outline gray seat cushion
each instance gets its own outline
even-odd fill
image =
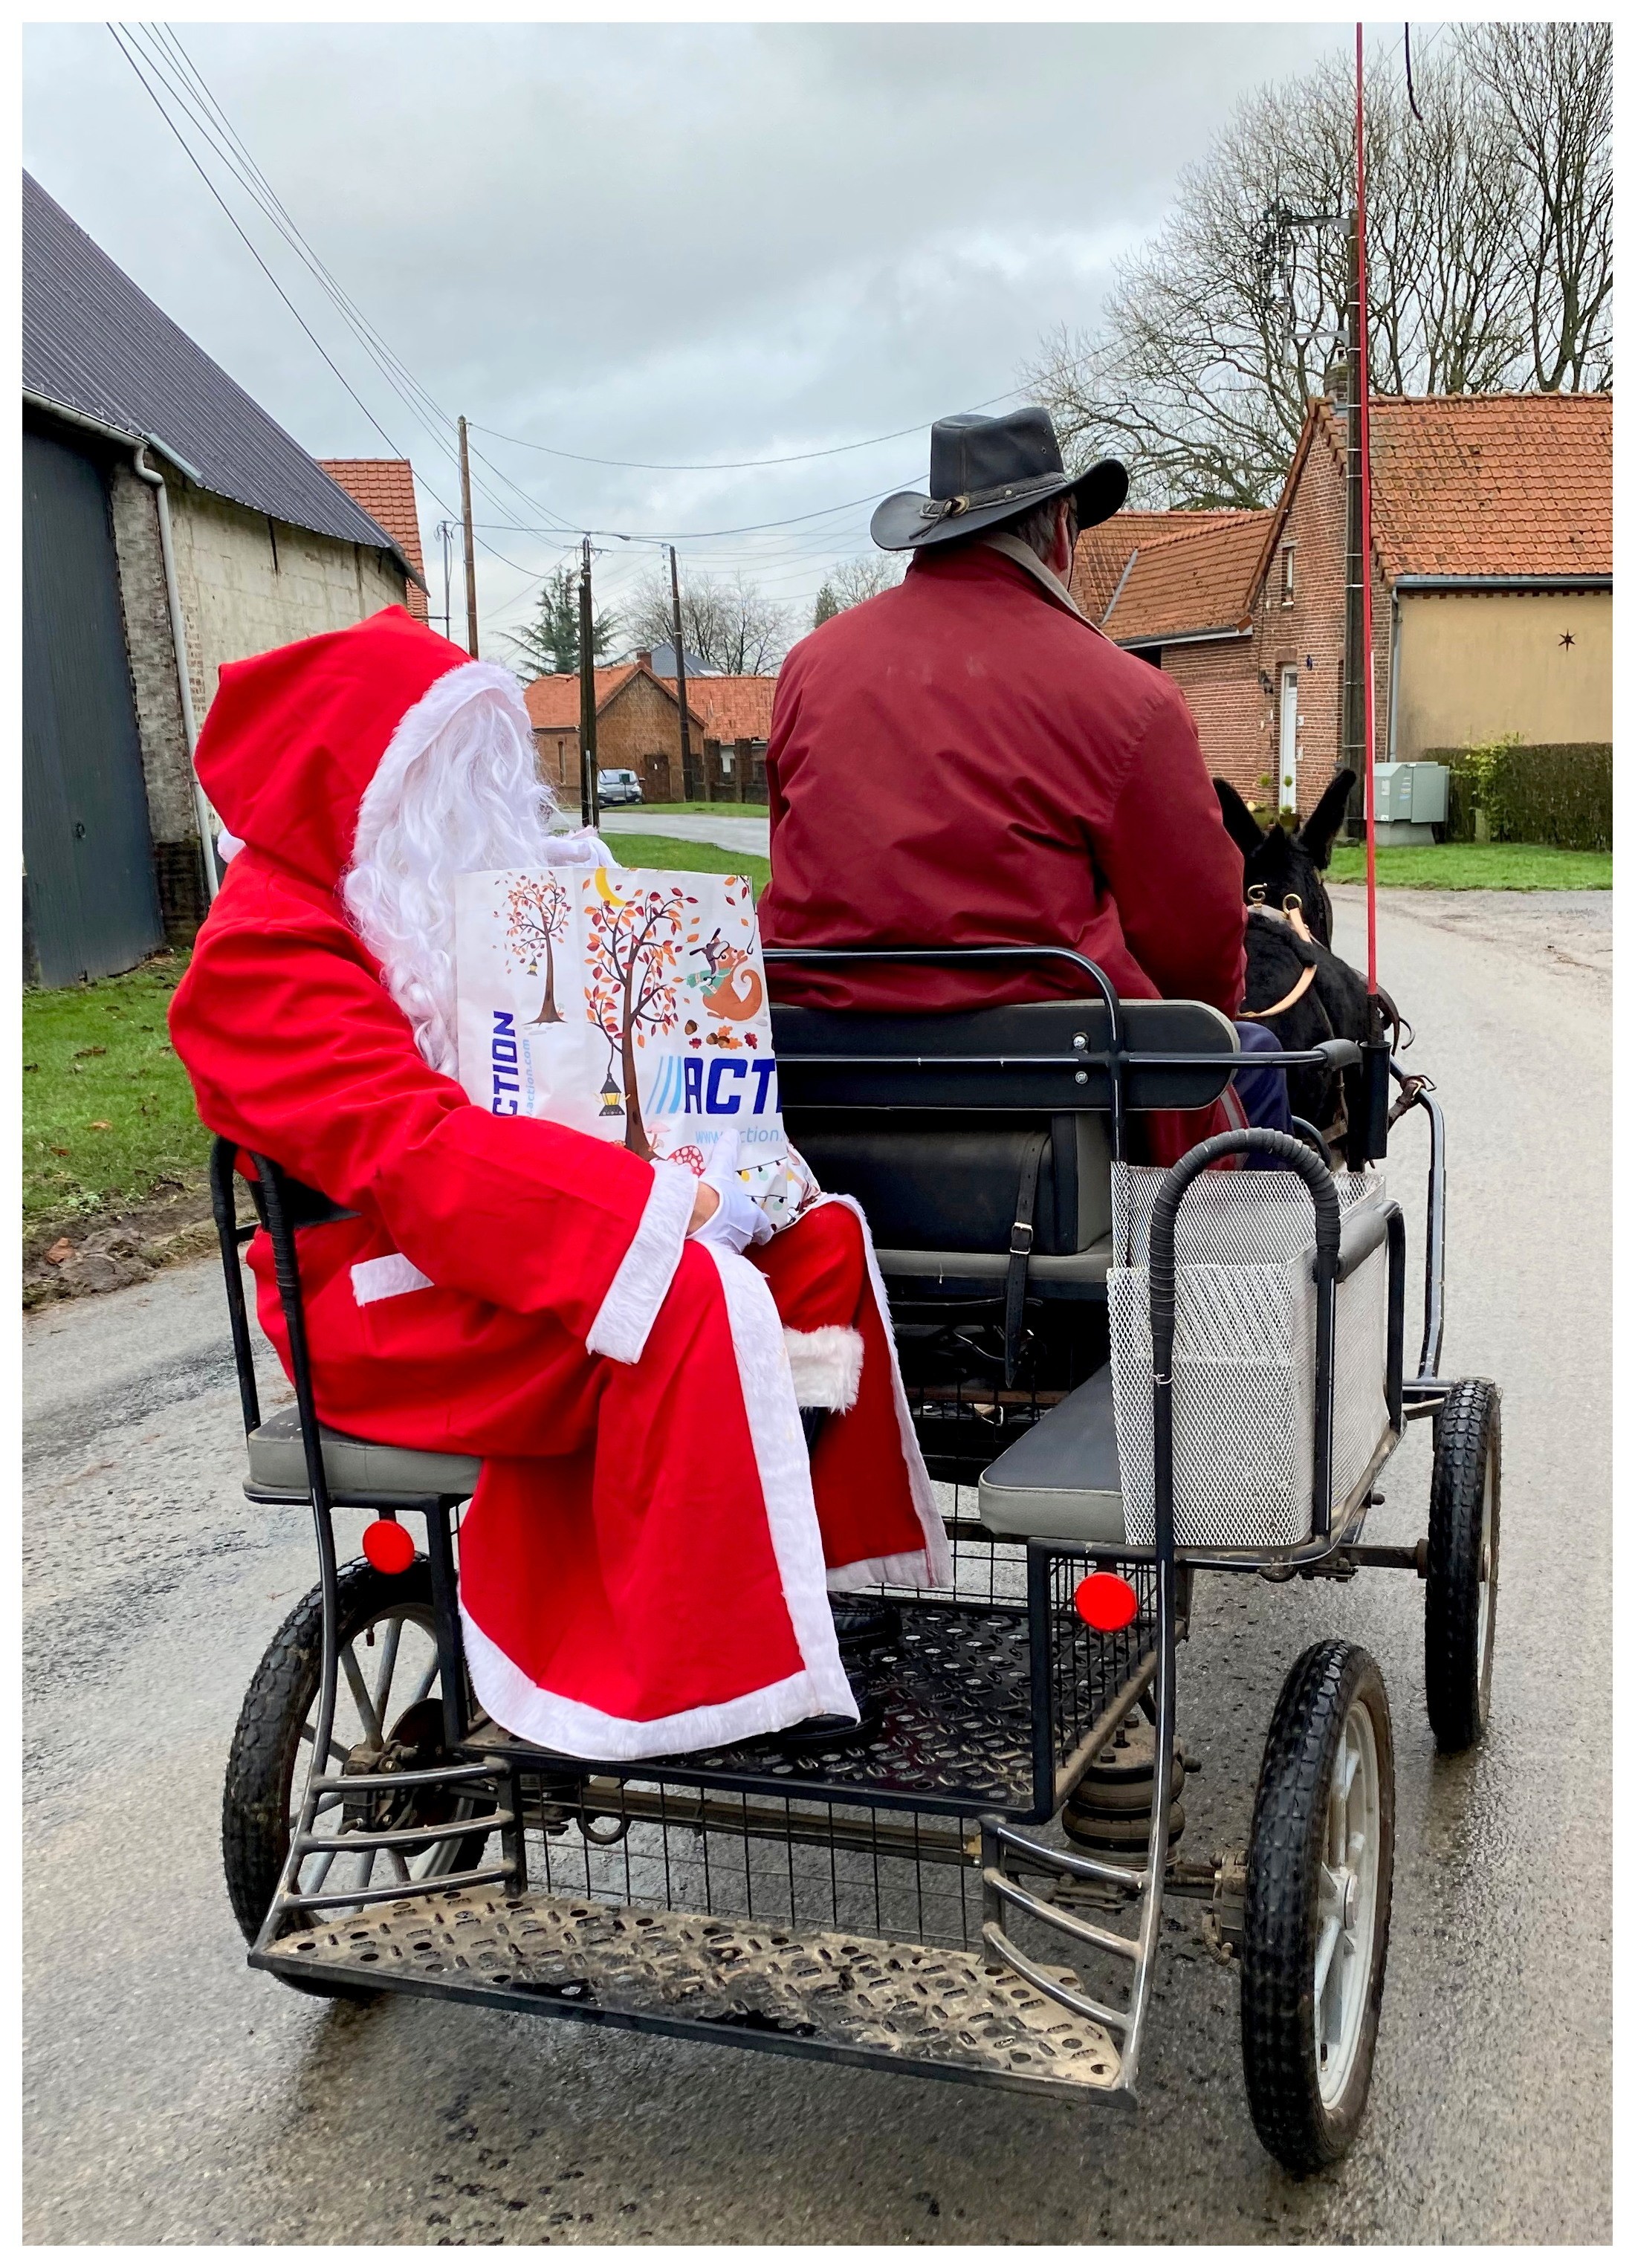
[[[481,1459],[449,1453],[418,1451],[372,1442],[322,1427],[326,1479],[337,1497],[353,1490],[369,1495],[468,1497],[475,1491],[482,1469]],[[277,1411],[248,1437],[249,1477],[254,1487],[306,1494],[307,1478],[297,1408],[292,1404]]]
[[[1115,1430],[1110,1367],[1104,1367],[1048,1412],[982,1474],[977,1506],[982,1525],[995,1535],[1045,1537],[1116,1546],[1125,1541],[1121,1480]]]

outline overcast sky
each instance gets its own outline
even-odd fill
[[[183,26],[184,48],[302,233],[437,404],[479,426],[479,586],[484,630],[499,634],[581,527],[677,535],[685,566],[749,570],[806,624],[826,564],[867,550],[868,497],[924,482],[929,418],[1002,396],[1053,325],[1093,325],[1115,261],[1160,223],[1182,165],[1203,151],[1240,95],[1341,48],[1349,33],[1332,26]],[[279,301],[102,26],[35,27],[25,33],[26,166],[113,258],[315,456],[383,454],[389,448]],[[435,525],[459,496],[448,445],[394,394],[329,304],[189,126],[189,134],[250,236],[388,438],[416,463],[433,608],[442,608]],[[912,425],[910,435],[806,463],[702,472],[622,469],[530,450],[689,466],[823,450]],[[604,539],[598,571],[610,599],[659,553]],[[704,534],[816,514],[757,534]]]

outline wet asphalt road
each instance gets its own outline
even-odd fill
[[[1609,900],[1386,897],[1382,972],[1420,1032],[1411,1059],[1435,1073],[1450,1116],[1453,1181],[1447,1368],[1497,1377],[1506,1389],[1503,1552],[1492,1731],[1472,1758],[1439,1762],[1424,1724],[1418,1585],[1376,1572],[1337,1586],[1200,1585],[1193,1643],[1182,1658],[1182,1732],[1205,1767],[1188,1788],[1190,1849],[1242,1839],[1261,1742],[1283,1672],[1306,1642],[1335,1631],[1371,1646],[1386,1669],[1398,1742],[1396,1916],[1371,2114],[1351,2161],[1328,2176],[1292,2183],[1260,2152],[1241,2095],[1234,1978],[1178,1936],[1160,1971],[1141,2107],[1129,2115],[409,2000],[330,2008],[248,1971],[219,1884],[216,1844],[220,1770],[239,1697],[269,1634],[313,1576],[303,1518],[245,1506],[218,1288],[209,1264],[175,1270],[131,1291],[47,1310],[26,1322],[26,2230],[33,2242],[578,2242],[1608,2241],[1609,2223]],[[1376,1537],[1410,1538],[1424,1514],[1428,1443],[1418,1427],[1388,1475]],[[1422,1150],[1416,1132],[1394,1176],[1417,1221]],[[1341,943],[1360,944],[1355,894],[1344,894]]]

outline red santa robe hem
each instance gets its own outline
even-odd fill
[[[486,1635],[462,1599],[461,1614],[469,1674],[478,1699],[497,1722],[519,1737],[578,1760],[623,1762],[730,1744],[776,1732],[805,1717],[829,1713],[855,1723],[860,1712],[843,1668],[826,1595],[826,1574],[806,1447],[776,1304],[759,1271],[738,1256],[706,1247],[720,1274],[741,1393],[784,1600],[804,1668],[788,1678],[733,1698],[641,1722],[615,1717],[538,1686]],[[684,1168],[669,1168],[688,1183],[689,1207],[696,1182]]]

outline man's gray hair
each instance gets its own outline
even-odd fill
[[[999,524],[1003,532],[1014,534],[1029,546],[1042,561],[1048,561],[1054,544],[1057,509],[1064,498],[1059,494],[1013,519]]]

